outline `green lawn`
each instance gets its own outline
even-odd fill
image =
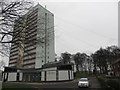
[[[75,79],[77,79],[81,78],[86,77],[86,78],[91,76],[93,75],[91,75],[86,72],[77,72],[75,76]]]

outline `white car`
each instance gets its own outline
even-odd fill
[[[89,87],[90,83],[89,85],[89,81],[88,78],[81,78],[78,83],[78,87]]]

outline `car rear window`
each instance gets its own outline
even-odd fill
[[[80,81],[88,81],[88,79],[86,78],[81,78]]]

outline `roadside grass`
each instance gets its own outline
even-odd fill
[[[38,90],[33,86],[35,85],[24,84],[20,83],[16,83],[8,82],[7,83],[3,83],[2,86],[2,90]]]
[[[107,88],[109,88],[106,83],[106,79],[100,76],[97,77],[97,78],[100,83],[100,84],[103,89],[103,90],[107,90]]]
[[[109,77],[98,76],[97,78],[100,83],[102,88],[105,90],[120,90],[120,84],[119,79],[114,77],[111,77],[107,78]]]

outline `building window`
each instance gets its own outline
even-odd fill
[[[17,75],[16,80],[19,81],[20,73],[17,73]]]

